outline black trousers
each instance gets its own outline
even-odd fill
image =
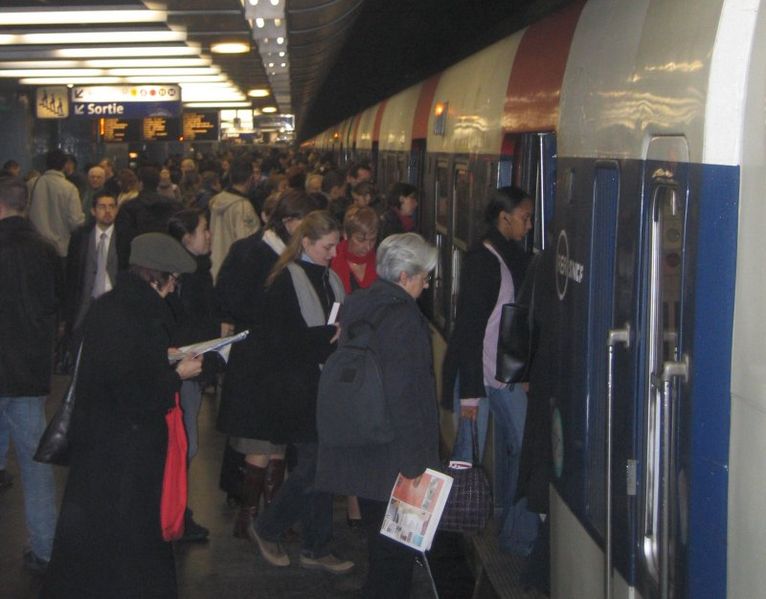
[[[410,595],[416,552],[408,547],[380,534],[380,530],[386,510],[387,502],[359,498],[360,510],[368,541],[368,555],[369,570],[362,596],[373,599],[407,599]]]

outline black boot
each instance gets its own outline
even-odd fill
[[[264,490],[267,469],[246,463],[244,469],[244,476],[242,496],[243,502],[236,517],[234,529],[233,533],[236,538],[244,538],[256,542],[254,527],[254,523],[258,513],[258,506]]]
[[[201,525],[194,520],[192,511],[187,507],[184,518],[185,522],[184,527],[184,533],[182,537],[176,541],[179,543],[190,542],[199,542],[206,541],[209,535],[209,530],[205,527]]]
[[[266,506],[270,505],[280,488],[284,480],[285,474],[285,459],[271,459],[267,467],[266,480],[264,490],[264,501]]]

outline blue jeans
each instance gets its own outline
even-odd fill
[[[35,462],[33,456],[46,425],[44,409],[46,397],[0,397],[0,431],[6,426],[13,442],[21,476],[24,499],[26,522],[31,550],[40,558],[49,561],[56,525],[55,488],[52,465]]]
[[[302,553],[308,557],[319,558],[329,554],[332,537],[333,513],[333,497],[331,493],[317,492],[314,488],[318,451],[317,443],[296,443],[297,465],[282,485],[269,507],[256,521],[256,529],[259,535],[268,541],[277,542],[286,531],[300,519],[302,526],[301,532],[303,544]]]
[[[180,393],[180,402],[183,413],[183,421],[187,436],[188,446],[188,450],[187,454],[189,463],[198,451],[198,426],[197,422],[202,400],[202,389],[199,382],[186,380],[182,382]]]
[[[0,470],[6,469],[7,461],[7,456],[10,440],[10,430],[7,421],[4,419],[0,418]]]
[[[527,510],[526,497],[514,502],[517,490],[520,458],[523,439],[527,405],[527,396],[520,385],[512,385],[505,388],[486,387],[487,399],[481,399],[477,421],[480,454],[483,450],[486,434],[486,414],[482,417],[482,404],[487,404],[493,417],[495,436],[495,504],[503,507],[498,530],[498,542],[502,550],[523,555],[528,555],[536,538],[539,521],[538,515]],[[460,423],[452,458],[470,461],[472,438],[472,430],[470,425]]]

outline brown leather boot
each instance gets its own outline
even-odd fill
[[[266,506],[270,505],[280,488],[284,480],[285,472],[285,459],[280,459],[276,460],[272,459],[267,466],[266,479],[264,490],[264,501]]]
[[[242,491],[243,502],[236,517],[233,534],[237,538],[249,539],[253,542],[257,542],[254,529],[254,523],[258,513],[258,508],[261,496],[264,491],[267,469],[246,463],[244,469],[243,492]]]

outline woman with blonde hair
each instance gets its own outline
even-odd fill
[[[321,366],[334,350],[339,333],[337,325],[327,323],[334,304],[343,301],[345,293],[339,278],[329,267],[340,239],[338,224],[326,211],[315,211],[306,215],[274,267],[267,281],[263,313],[264,327],[264,372],[271,408],[261,425],[269,429],[269,440],[276,444],[293,443],[297,450],[297,464],[266,511],[257,518],[254,537],[265,560],[275,566],[289,566],[290,559],[279,544],[281,536],[299,519],[302,524],[302,546],[300,561],[301,567],[339,574],[348,573],[353,567],[353,562],[341,560],[330,552],[332,533],[332,494],[317,492],[314,488],[317,454],[316,403]]]

